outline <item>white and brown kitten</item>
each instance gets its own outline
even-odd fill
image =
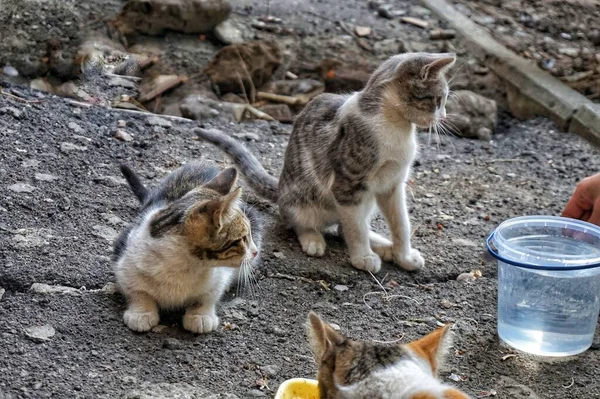
[[[318,382],[321,399],[469,399],[467,395],[452,387],[439,381],[436,376],[445,353],[450,345],[450,336],[449,325],[439,329],[420,339],[404,345],[387,345],[351,340],[335,330],[311,311],[308,324],[309,341],[318,367]]]
[[[296,118],[285,156],[283,168],[279,181],[267,173],[256,159],[240,144],[225,134],[212,130],[196,129],[199,137],[219,146],[232,157],[249,183],[258,194],[278,203],[282,217],[296,232],[304,252],[311,256],[322,256],[327,248],[322,232],[327,227],[338,224],[348,246],[351,264],[356,268],[372,272],[379,272],[382,260],[393,261],[406,270],[416,270],[423,267],[424,261],[418,250],[411,247],[411,227],[407,208],[405,187],[417,150],[416,127],[429,127],[445,117],[445,105],[449,89],[444,74],[455,62],[455,54],[408,53],[391,57],[373,73],[364,90],[348,95],[322,94],[314,98]],[[370,230],[370,219],[377,205],[386,220],[391,234],[391,241]]]
[[[184,328],[195,333],[206,333],[217,329],[219,322],[215,308],[221,297],[239,273],[249,273],[256,261],[261,241],[260,223],[255,213],[240,200],[241,188],[234,188],[237,178],[236,168],[230,168],[220,172],[217,168],[194,161],[169,174],[156,188],[148,190],[129,167],[122,165],[121,169],[136,196],[142,204],[139,217],[119,235],[114,246],[114,269],[119,289],[127,297],[128,307],[124,314],[124,323],[133,331],[148,331],[159,323],[159,309],[186,308],[183,323]]]

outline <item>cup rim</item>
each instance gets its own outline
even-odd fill
[[[594,235],[600,239],[600,227],[587,222],[564,217],[552,216],[535,215],[533,216],[523,216],[509,219],[500,224],[486,239],[486,246],[489,252],[493,257],[502,262],[510,265],[533,270],[554,271],[570,271],[591,269],[600,267],[600,255],[596,255],[592,257],[589,255],[564,255],[559,257],[564,261],[564,265],[549,266],[551,265],[538,265],[521,261],[516,261],[505,256],[500,255],[498,251],[498,245],[511,252],[516,253],[523,254],[523,250],[519,250],[519,246],[510,244],[501,234],[502,230],[523,223],[529,222],[538,223],[542,226],[561,228],[568,228],[590,234]],[[541,251],[527,250],[526,256],[534,256],[539,260],[547,257],[549,261],[551,258]]]

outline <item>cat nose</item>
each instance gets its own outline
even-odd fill
[[[253,258],[256,258],[258,254],[258,251],[257,250],[253,250],[252,253]]]

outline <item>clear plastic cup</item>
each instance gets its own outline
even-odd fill
[[[498,259],[498,333],[501,339],[509,345],[524,352],[544,356],[569,356],[583,352],[591,346],[600,309],[600,228],[589,223],[567,218],[547,216],[525,216],[504,221],[486,240],[489,253]]]

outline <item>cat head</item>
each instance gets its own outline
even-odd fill
[[[239,267],[257,256],[258,250],[252,238],[251,223],[241,206],[240,197],[243,190],[239,187],[235,188],[238,175],[236,168],[228,168],[220,173],[206,184],[193,190],[166,208],[158,212],[153,219],[150,226],[150,232],[153,237],[170,233],[184,238],[192,254],[203,261],[209,266],[216,266]]]
[[[446,117],[445,106],[449,90],[445,74],[454,64],[457,58],[454,54],[446,53],[442,54],[426,53],[409,53],[391,57],[377,69],[364,90],[377,90],[380,94],[380,100],[381,110],[386,119],[393,121],[400,120],[406,120],[422,128],[426,128]]]
[[[437,381],[437,372],[450,345],[449,324],[420,339],[404,345],[388,345],[352,340],[344,336],[311,312],[309,316],[308,325],[309,342],[318,366],[318,380],[321,399],[349,399],[354,398],[403,399],[468,399],[467,395]]]

